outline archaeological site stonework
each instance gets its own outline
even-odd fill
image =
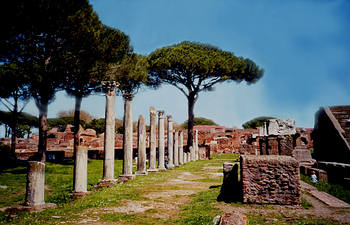
[[[299,204],[301,203],[300,195],[301,196],[300,178],[299,169],[299,164],[293,157],[287,156],[268,155],[262,156],[242,155],[240,159],[241,167],[242,194],[244,203],[263,203],[284,204],[288,205]]]

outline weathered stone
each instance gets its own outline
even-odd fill
[[[172,116],[168,116],[168,130],[167,134],[168,136],[167,140],[168,158],[168,167],[169,169],[173,169],[174,167],[174,162],[173,158],[174,154],[173,147],[173,120]]]
[[[158,111],[158,136],[159,140],[158,145],[158,153],[159,157],[158,162],[158,170],[166,170],[165,165],[165,146],[164,142],[165,142],[164,138],[165,138],[164,134],[165,116],[164,111]]]
[[[220,201],[230,202],[235,201],[241,200],[241,186],[238,179],[238,163],[231,163],[225,162],[223,165],[223,173],[224,177],[223,179],[223,183],[221,187],[220,193],[217,199]]]
[[[181,129],[179,132],[179,163],[180,165],[184,164],[184,158],[183,143],[183,132]]]
[[[230,213],[225,213],[225,214],[221,216],[220,225],[246,225],[247,223],[246,217],[245,215],[238,212],[234,212]]]
[[[86,146],[78,146],[76,151],[75,166],[75,174],[74,179],[75,179],[73,192],[79,193],[83,193],[87,192],[87,177],[88,157],[88,147]]]
[[[138,154],[137,167],[138,169],[136,173],[138,175],[147,175],[146,164],[146,125],[143,117],[141,116],[140,115],[138,122]]]
[[[156,167],[156,135],[157,137],[156,130],[156,110],[153,108],[155,107],[150,107],[150,154],[149,167],[148,172],[155,172],[159,170]]]
[[[187,152],[184,152],[183,155],[184,155],[183,158],[183,163],[187,163],[188,161],[188,156]]]
[[[270,119],[268,122],[268,132],[267,130],[268,135],[293,135],[296,133],[295,120],[285,119],[286,120],[278,119]]]
[[[177,166],[175,167],[179,166],[179,136],[178,138],[179,133],[180,132],[176,131],[174,133],[174,149],[173,147],[174,153],[174,166]]]
[[[108,90],[107,89],[106,96],[106,102],[105,119],[105,123],[104,146],[103,176],[102,180],[114,180],[114,162],[115,156],[114,158],[115,150],[114,152],[115,138],[115,87]]]
[[[195,130],[194,142],[195,154],[195,160],[199,160],[199,147],[198,140],[199,142],[198,137],[198,130]]]
[[[25,203],[23,203],[27,206],[34,206],[43,205],[45,204],[44,197],[45,174],[45,164],[41,162],[37,161],[29,161],[28,164],[28,172],[27,177],[26,194]]]
[[[262,156],[246,155],[242,155],[240,159],[241,163],[241,176],[243,199],[243,203],[262,203],[285,204],[292,205],[301,203],[300,196],[301,196],[300,187],[300,183],[299,164],[293,157],[287,156],[268,155]]]
[[[123,172],[121,176],[120,174],[120,177],[124,177],[133,178],[134,176],[132,172],[132,166],[133,146],[133,139],[132,141],[133,136],[132,111],[131,104],[133,96],[134,95],[125,94],[123,95],[124,101],[124,133],[123,148],[124,152],[123,167]]]

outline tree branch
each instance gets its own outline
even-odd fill
[[[11,113],[12,111],[12,110],[9,106],[4,103],[4,100],[3,102],[1,98],[0,101]]]
[[[24,104],[20,110],[19,112],[21,113],[25,107],[29,102],[29,100],[26,100]]]

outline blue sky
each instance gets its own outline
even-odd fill
[[[238,56],[249,57],[265,70],[265,75],[260,81],[252,85],[232,83],[217,84],[214,92],[201,93],[195,107],[195,115],[212,119],[220,125],[241,127],[244,122],[258,116],[271,116],[295,119],[298,127],[314,127],[314,115],[320,106],[350,104],[350,13],[350,0],[296,0],[292,1],[270,0],[266,1],[256,0],[101,0],[94,0],[90,2],[104,24],[117,28],[129,35],[135,52],[146,55],[158,48],[188,40],[212,44],[224,50],[232,51]],[[135,121],[141,114],[148,119],[148,112],[151,105],[172,115],[177,122],[182,122],[187,119],[187,100],[180,91],[170,86],[165,85],[157,90],[141,89],[133,102],[133,117]],[[82,108],[97,117],[104,117],[105,100],[102,95],[94,95],[83,100]],[[56,101],[49,106],[49,117],[55,117],[58,111],[73,109],[75,102],[62,92],[57,95]],[[116,98],[116,117],[123,118],[123,104],[121,96]],[[38,112],[34,104],[30,102],[25,111],[35,114]]]

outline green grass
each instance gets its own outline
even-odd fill
[[[202,192],[196,195],[195,196],[192,201],[181,207],[182,211],[179,216],[180,217],[168,222],[175,224],[190,225],[205,224],[210,224],[216,215],[221,215],[223,212],[218,209],[214,204],[220,191],[220,187],[216,187],[208,191]]]
[[[45,194],[45,201],[58,204],[63,204],[71,201],[72,199],[69,194],[73,188],[73,161],[62,164],[46,163],[45,178],[46,189]],[[16,168],[5,170],[0,175],[0,185],[5,185],[9,188],[4,189],[0,189],[0,207],[16,205],[23,203],[25,196],[26,178],[27,168],[22,166]],[[97,184],[99,179],[101,179],[103,174],[103,160],[89,160],[88,165],[88,190],[93,190],[93,185]],[[118,159],[115,163],[115,173],[117,177],[120,174],[122,169],[122,161]]]
[[[235,159],[235,160],[239,159],[239,155],[237,154],[211,154],[210,157],[212,159]]]
[[[347,189],[342,186],[341,185],[328,183],[321,180],[319,180],[316,184],[312,183],[310,178],[307,176],[301,174],[301,180],[302,180],[316,187],[319,191],[323,191],[332,195],[350,204],[350,190]]]
[[[304,197],[301,197],[301,205],[304,209],[308,209],[313,208],[313,205],[307,201]]]

